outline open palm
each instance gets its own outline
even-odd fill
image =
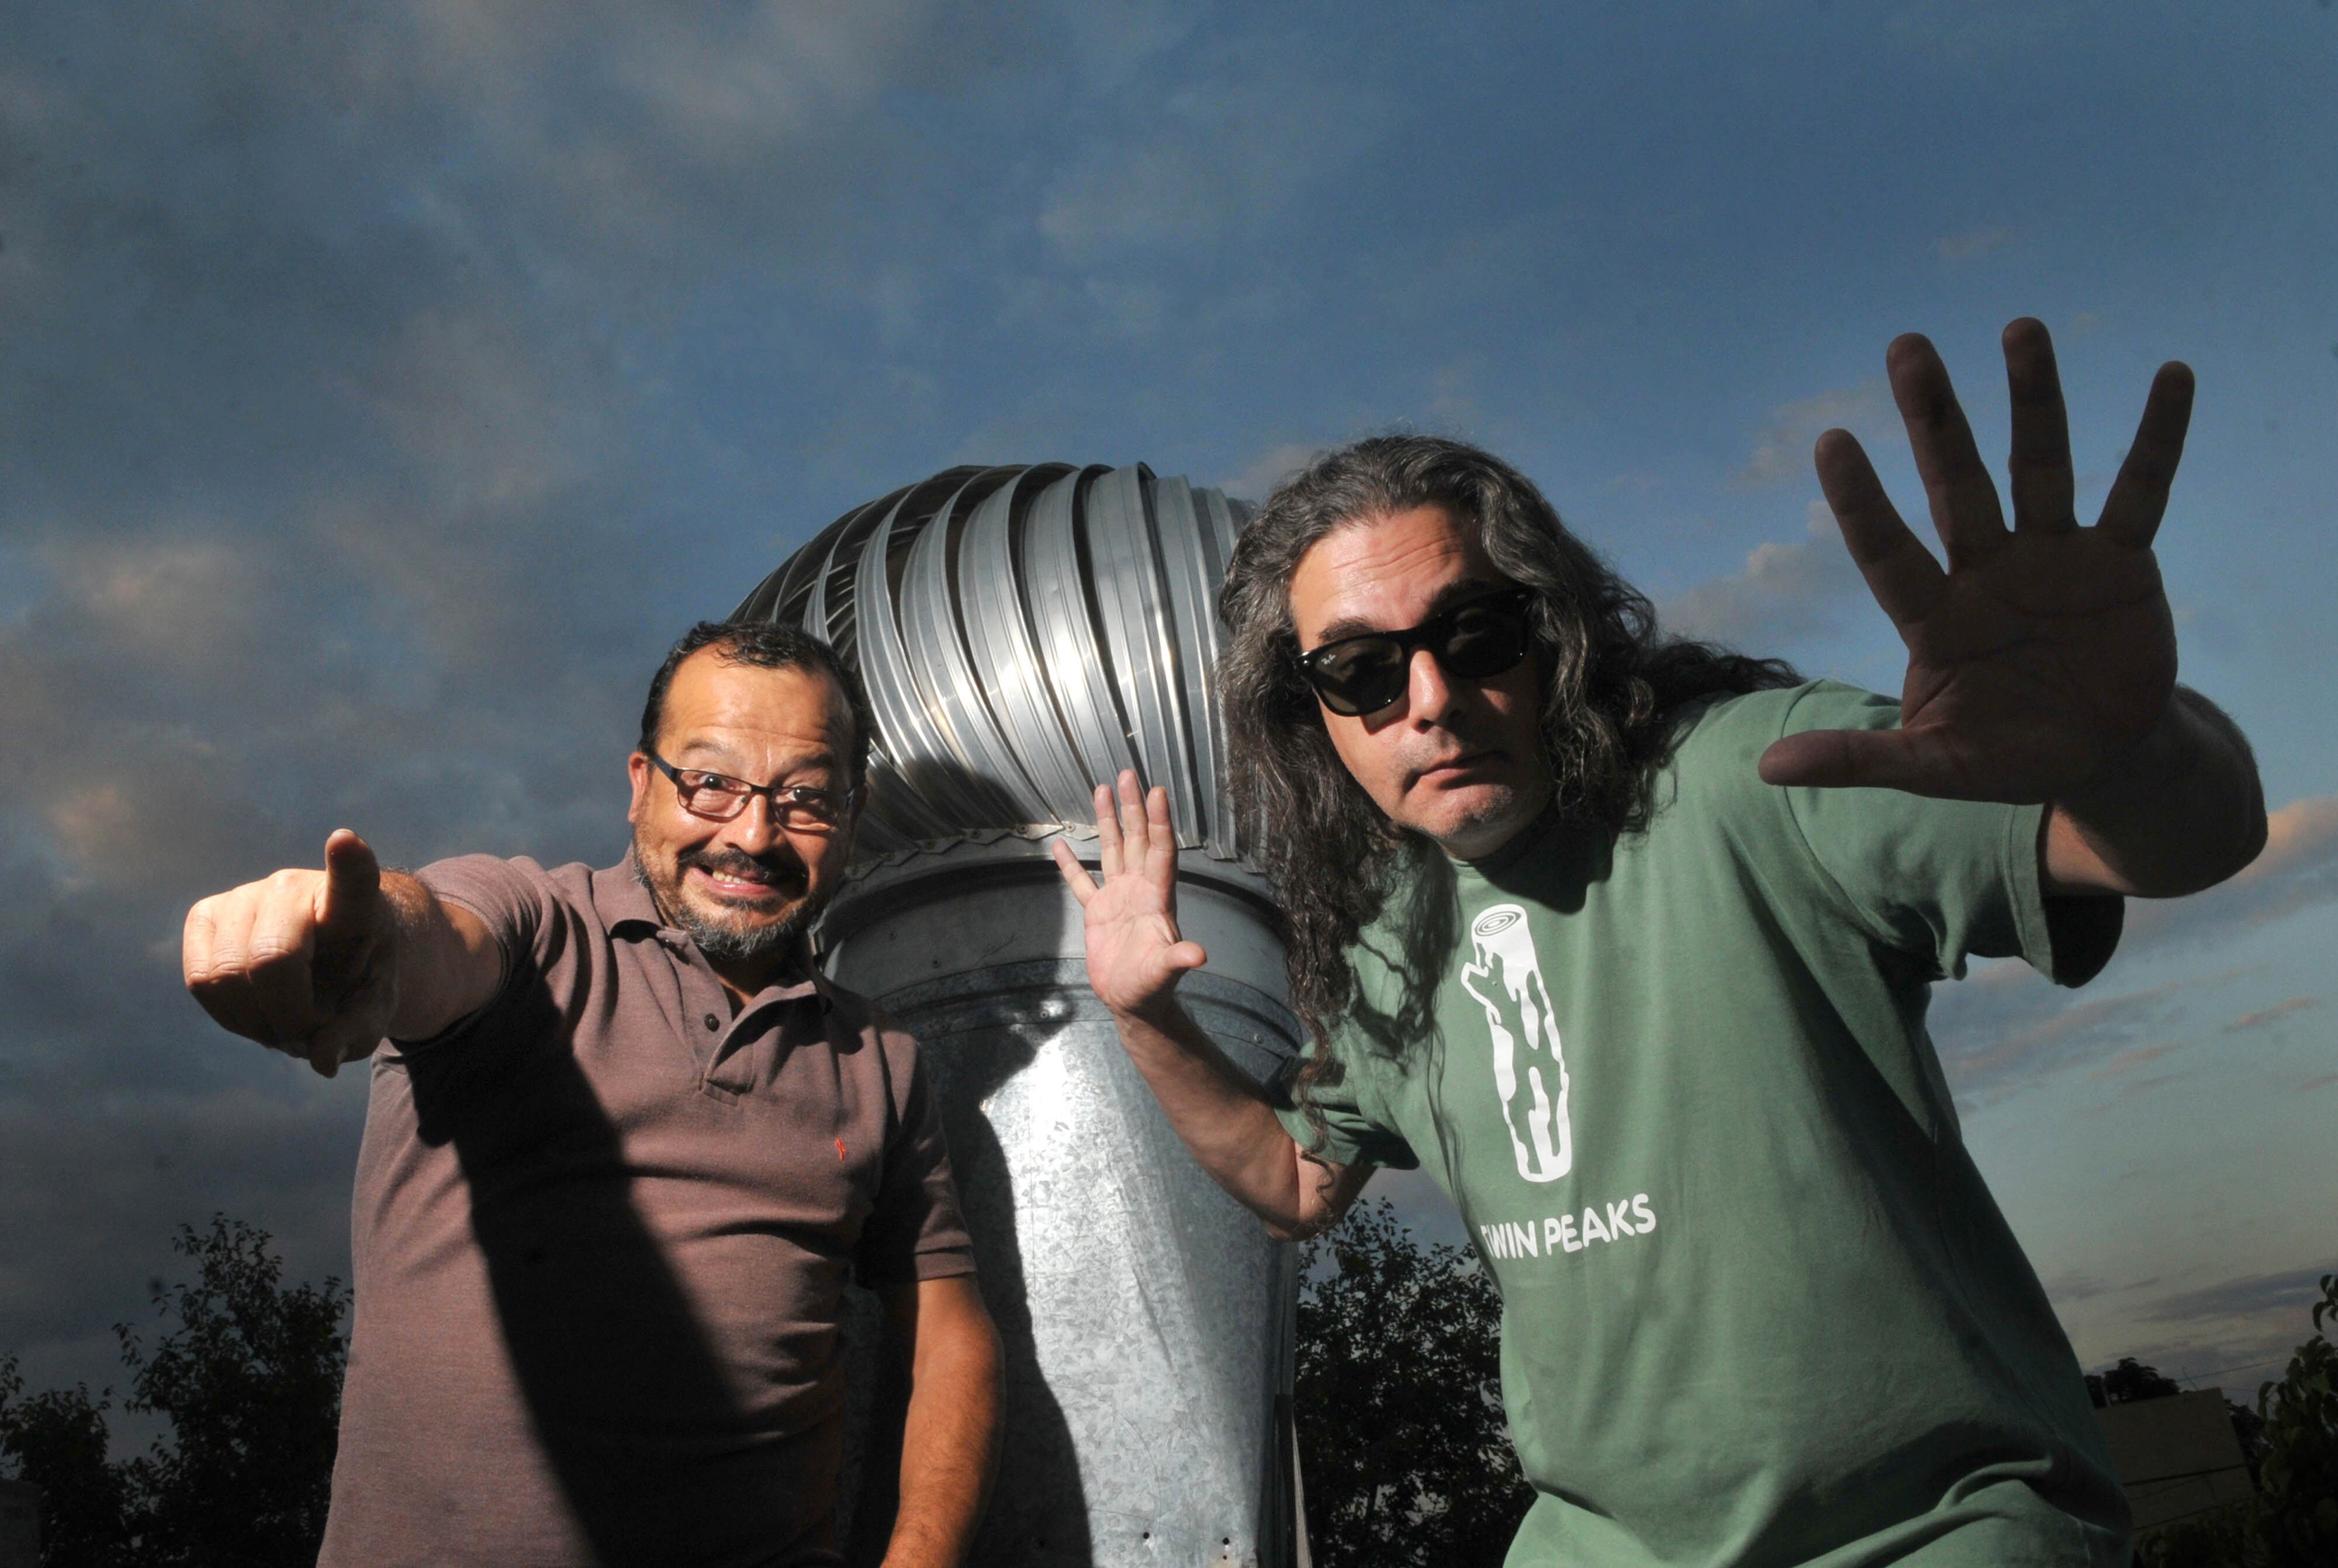
[[[1175,913],[1176,845],[1165,790],[1158,787],[1141,797],[1135,773],[1123,771],[1116,790],[1099,786],[1095,795],[1102,883],[1093,880],[1066,843],[1056,839],[1051,849],[1067,885],[1082,906],[1089,981],[1099,998],[1116,1013],[1147,1014],[1169,1003],[1181,975],[1206,962],[1203,947],[1181,937]]]
[[[2065,408],[2050,340],[2043,324],[2024,318],[2003,334],[2012,409],[2011,528],[1939,356],[1928,340],[1913,334],[1896,339],[1886,355],[1890,377],[1947,559],[1945,570],[1901,519],[1856,438],[1839,429],[1821,436],[1814,456],[1822,488],[1854,561],[1910,651],[1898,730],[1803,732],[1775,742],[1761,759],[1761,777],[1773,784],[1888,787],[1926,796],[2029,803],[2060,799],[2093,779],[2156,723],[2173,693],[2177,658],[2171,615],[2151,546],[2181,454],[2194,389],[2189,368],[2171,362],[2156,374],[2132,446],[2094,527],[2078,524]]]

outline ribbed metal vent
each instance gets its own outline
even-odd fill
[[[829,639],[862,676],[877,714],[871,800],[860,831],[862,849],[879,854],[975,830],[1089,821],[1092,787],[1133,766],[1145,783],[1166,786],[1181,845],[1224,860],[1238,857],[1214,683],[1223,635],[1213,602],[1247,506],[1179,478],[1158,479],[1144,465],[1118,468],[1052,465],[954,468],[846,514],[769,575],[733,615],[800,625]]]

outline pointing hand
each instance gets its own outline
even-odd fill
[[[368,1054],[387,1032],[397,1002],[395,912],[382,890],[380,867],[370,848],[353,831],[339,829],[326,840],[324,870],[291,868],[201,901],[189,912],[183,934],[182,965],[186,986],[214,1021],[232,1032],[308,1061],[318,1073],[330,1078],[343,1063]]]

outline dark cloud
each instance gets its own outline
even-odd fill
[[[222,1209],[276,1231],[298,1273],[346,1272],[347,1182],[364,1100],[361,1073],[330,1083],[211,1027],[178,984],[178,926],[195,897],[317,856],[329,828],[356,826],[395,864],[473,848],[606,862],[622,849],[623,755],[649,668],[687,621],[728,608],[789,546],[843,507],[942,461],[876,446],[842,464],[807,462],[833,378],[789,380],[790,356],[841,360],[904,335],[938,274],[892,240],[919,201],[946,223],[969,117],[1010,138],[1041,119],[1046,102],[997,91],[1019,79],[1115,80],[1191,24],[1182,7],[1010,5],[722,6],[678,17],[607,3],[313,7],[280,0],[10,8],[0,23],[0,1352],[24,1351],[34,1374],[104,1379],[113,1356],[103,1325],[137,1313],[174,1227]],[[788,323],[745,358],[703,323],[748,282]],[[891,429],[896,407],[869,405],[860,422]],[[677,375],[706,406],[674,407]],[[773,422],[732,428],[737,407]]]
[[[2320,1279],[2338,1269],[2338,1256],[2313,1265],[2282,1271],[2235,1277],[2208,1286],[2163,1296],[2148,1309],[2147,1316],[2155,1321],[2181,1324],[2284,1312],[2302,1322],[2308,1320],[2310,1304],[2320,1297]]]

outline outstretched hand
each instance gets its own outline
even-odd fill
[[[190,910],[183,935],[182,970],[188,989],[215,1021],[231,1031],[308,1061],[321,1074],[331,1077],[344,1062],[367,1054],[387,1034],[396,1004],[394,916],[373,851],[358,834],[342,828],[328,838],[323,870],[290,869],[202,900]]]
[[[1166,791],[1158,786],[1141,798],[1135,771],[1123,770],[1115,789],[1100,785],[1094,793],[1103,882],[1093,879],[1066,842],[1058,838],[1051,852],[1083,912],[1088,976],[1098,997],[1115,1013],[1148,1016],[1168,1004],[1184,972],[1203,965],[1207,956],[1199,944],[1181,938],[1175,914],[1177,849]]]
[[[2094,527],[2078,524],[2066,414],[2050,338],[2042,323],[2023,318],[2002,335],[2011,399],[2011,529],[1938,354],[1922,336],[1901,336],[1887,350],[1888,372],[1948,562],[1945,571],[1900,517],[1856,438],[1838,428],[1821,436],[1814,455],[1821,485],[1855,563],[1910,651],[1896,731],[1812,730],[1778,740],[1760,759],[1761,778],[1773,785],[1880,786],[1932,797],[2025,803],[2058,800],[2086,786],[2150,731],[2168,708],[2177,666],[2173,622],[2151,546],[2181,454],[2194,392],[2191,370],[2171,361],[2156,375],[2134,442]]]

